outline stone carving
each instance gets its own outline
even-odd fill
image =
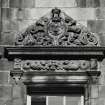
[[[98,65],[96,60],[94,59],[93,59],[89,61],[87,60],[88,61],[84,60],[28,60],[22,61],[21,66],[23,71],[50,71],[61,72],[70,71],[85,70],[97,69],[97,67]]]
[[[97,61],[96,59],[91,59],[91,65],[90,66],[92,70],[96,70],[98,66]]]
[[[23,75],[23,70],[21,68],[21,59],[16,58],[15,60],[14,58],[14,68],[15,69],[11,70],[10,74],[13,79],[14,79],[16,83],[17,85],[17,83],[21,78]]]
[[[17,70],[21,70],[21,59],[16,58],[15,60],[14,58],[14,69]]]
[[[34,24],[28,27],[25,32],[18,34],[16,40],[15,44],[19,46],[98,46],[99,44],[95,34],[94,34],[91,32],[85,27],[83,25],[77,24],[75,20],[74,20],[59,9],[55,8],[56,9],[52,9],[51,13],[48,15],[42,17]]]

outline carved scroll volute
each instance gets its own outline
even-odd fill
[[[21,68],[21,59],[16,58],[15,60],[14,58],[14,66],[13,70],[10,71],[10,73],[11,77],[15,80],[16,84],[17,84],[19,80],[20,80],[23,75],[23,72]]]

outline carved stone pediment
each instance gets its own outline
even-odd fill
[[[20,33],[17,35],[15,44],[19,46],[99,46],[99,41],[98,43],[97,35],[91,32],[84,26],[80,24],[79,24],[73,19],[67,15],[62,11],[60,9],[54,8],[56,9],[52,9],[51,13],[48,14],[42,17],[32,25],[27,28],[25,32]]]

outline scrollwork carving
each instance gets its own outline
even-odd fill
[[[70,17],[68,16],[63,12],[60,9],[56,8],[54,9],[52,9],[51,13],[48,15],[42,17],[35,23],[27,28],[25,32],[21,33],[18,35],[17,36],[15,44],[19,46],[98,46],[99,44],[98,39],[97,41],[96,35],[91,32],[85,27],[82,25],[78,25],[77,22]]]

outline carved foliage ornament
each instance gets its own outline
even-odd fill
[[[90,59],[92,60],[87,61],[89,60],[27,60],[23,61],[25,60],[19,61],[21,60],[16,60],[14,64],[14,69],[16,69],[14,70],[19,69],[25,72],[30,71],[48,71],[63,72],[70,71],[85,70],[96,70],[98,68],[98,64],[96,59]]]
[[[92,33],[84,26],[80,24],[77,24],[75,20],[74,20],[59,9],[55,8],[56,9],[52,9],[51,13],[49,15],[45,15],[45,16],[40,18],[36,23],[28,27],[25,32],[18,34],[16,40],[15,44],[19,46],[98,46],[99,44],[96,35]]]

